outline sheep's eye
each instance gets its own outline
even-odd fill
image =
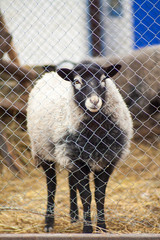
[[[106,86],[106,78],[107,78],[105,74],[102,74],[101,79],[100,77],[101,82],[101,86],[104,87]]]
[[[79,90],[81,88],[82,82],[82,78],[78,75],[76,75],[74,79],[74,84],[75,88]]]
[[[77,77],[79,78],[75,78],[74,81],[74,85],[77,90],[80,90],[81,89],[82,81],[81,83],[81,78]]]
[[[106,77],[102,79],[101,82],[102,87],[105,87],[106,81]]]
[[[75,85],[80,84],[82,83],[77,79],[74,80]]]

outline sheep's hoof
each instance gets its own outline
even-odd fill
[[[53,231],[54,221],[54,217],[52,216],[46,216],[45,223],[45,229],[44,227],[45,232],[47,232],[48,233]]]
[[[88,226],[84,226],[83,229],[83,233],[92,233],[93,231],[93,229],[91,225],[86,225]]]
[[[45,232],[48,233],[53,231],[53,227],[49,227],[47,225],[44,229]]]

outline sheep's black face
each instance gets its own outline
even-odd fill
[[[88,110],[90,112],[95,113],[99,111],[102,108],[105,101],[106,83],[106,78],[108,78],[111,76],[115,75],[120,68],[122,66],[118,65],[114,66],[107,67],[109,68],[104,69],[99,66],[95,64],[80,64],[72,70],[66,69],[61,69],[56,72],[60,75],[60,76],[66,80],[67,80],[71,81],[73,86],[75,95],[74,96],[75,101],[84,111]]]
[[[101,71],[96,69],[96,68],[91,67],[87,69],[83,67],[80,71],[76,71],[76,68],[73,76],[73,80],[74,94],[75,92],[74,98],[76,102],[83,110],[87,110],[91,112],[98,112],[102,107],[105,100],[106,85],[105,84],[106,77],[103,72],[101,69]]]

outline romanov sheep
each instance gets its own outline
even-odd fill
[[[47,73],[40,79],[32,90],[29,97],[27,113],[28,131],[30,136],[33,156],[36,162],[37,166],[42,166],[46,174],[48,191],[48,199],[45,223],[45,230],[48,232],[52,230],[54,223],[54,202],[56,187],[56,181],[55,164],[57,163],[69,170],[69,180],[71,199],[71,208],[70,212],[72,221],[77,219],[78,209],[76,199],[76,188],[79,192],[83,206],[83,216],[84,220],[83,229],[84,233],[93,232],[90,213],[91,201],[91,193],[89,185],[89,174],[92,170],[94,174],[95,190],[95,197],[97,208],[97,227],[106,230],[104,209],[105,193],[106,186],[110,176],[115,166],[119,159],[124,159],[129,152],[130,140],[132,136],[132,120],[128,109],[114,83],[110,78],[118,72],[121,66],[119,65],[113,65],[106,68],[102,68],[95,64],[80,64],[71,70],[63,68],[55,72]]]

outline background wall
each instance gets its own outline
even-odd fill
[[[1,10],[6,20],[8,27],[14,38],[14,42],[19,55],[20,60],[22,64],[27,64],[31,65],[40,64],[57,63],[65,59],[74,61],[78,61],[83,58],[87,51],[87,36],[86,23],[85,0],[72,0],[68,1],[62,0],[61,1],[57,0],[52,1],[50,0],[44,0],[36,1],[32,0],[28,1],[16,0],[14,1],[10,0],[1,1]]]
[[[92,54],[89,48],[90,42],[91,41],[89,28],[88,17],[91,17],[89,11],[90,1],[86,0],[55,1],[45,0],[36,1],[32,0],[28,1],[18,0],[7,0],[3,1],[1,0],[1,10],[5,18],[9,28],[14,38],[14,42],[18,52],[22,64],[46,64],[57,63],[63,60],[70,60],[77,62],[84,58],[87,55],[91,55]],[[100,38],[102,43],[102,55],[117,55],[130,52],[133,48],[137,48],[160,43],[158,26],[159,17],[160,3],[155,1],[123,0],[100,0],[99,5],[101,6],[99,10],[101,17],[101,22],[100,22],[102,30]]]

